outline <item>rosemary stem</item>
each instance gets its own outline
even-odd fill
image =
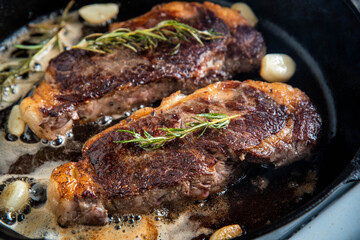
[[[20,49],[26,50],[29,56],[25,59],[21,59],[17,60],[17,64],[14,64],[14,61],[7,64],[0,64],[0,110],[4,109],[3,108],[2,104],[5,100],[4,101],[5,94],[9,92],[7,88],[14,89],[16,84],[22,84],[29,83],[29,81],[25,81],[17,82],[16,79],[21,76],[29,72],[42,72],[38,69],[34,69],[35,61],[50,49],[51,49],[56,43],[60,52],[64,50],[64,45],[60,36],[65,29],[66,17],[70,9],[74,4],[76,0],[71,0],[67,5],[61,17],[60,21],[55,24],[45,24],[29,25],[30,28],[36,28],[38,33],[42,34],[41,42],[31,45],[15,44],[14,47]],[[10,93],[15,94],[11,90]],[[51,37],[47,36],[50,34]]]
[[[61,17],[60,24],[63,25],[65,23],[66,19],[66,17],[68,13],[72,7],[75,3],[75,0],[71,0],[67,5],[63,12]]]
[[[49,48],[53,46],[57,39],[56,35],[52,37],[39,51],[35,53],[31,59],[31,60],[29,64],[29,68],[33,70],[33,67],[35,63],[34,64],[35,59],[39,56]]]
[[[190,41],[191,37],[197,41],[202,46],[204,45],[203,40],[213,40],[223,38],[221,34],[210,31],[202,31],[194,28],[186,24],[173,20],[165,20],[160,22],[154,27],[146,29],[139,29],[132,31],[127,28],[119,28],[109,33],[101,34],[90,34],[73,47],[89,51],[93,51],[99,53],[112,53],[112,49],[117,46],[124,46],[136,52],[144,50],[150,50],[158,46],[158,42],[161,41],[175,45],[173,54],[177,52],[180,46],[182,41]]]
[[[158,129],[166,132],[166,134],[162,136],[154,137],[144,130],[144,137],[134,131],[124,130],[118,130],[118,132],[125,132],[129,133],[133,135],[134,139],[127,140],[123,141],[113,141],[116,143],[139,143],[140,147],[145,149],[150,150],[156,149],[162,146],[166,143],[176,138],[183,138],[189,134],[193,132],[202,129],[204,130],[197,136],[200,137],[203,135],[207,128],[211,128],[218,129],[226,128],[229,124],[231,119],[241,116],[239,115],[228,116],[224,114],[212,113],[207,113],[203,114],[199,114],[193,117],[197,122],[190,122],[185,124],[185,126],[190,126],[190,128],[160,128]],[[202,121],[196,117],[202,117],[207,119],[206,121]]]

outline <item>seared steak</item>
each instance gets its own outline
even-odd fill
[[[142,104],[147,104],[163,98],[178,90],[190,93],[213,82],[228,79],[235,74],[257,68],[261,59],[265,52],[265,46],[261,34],[251,27],[243,17],[236,11],[207,2],[203,4],[197,3],[173,2],[156,6],[151,11],[140,17],[120,23],[116,23],[110,28],[124,27],[132,29],[137,29],[153,27],[161,21],[171,19],[188,24],[200,30],[211,30],[223,35],[223,39],[205,41],[202,47],[194,38],[189,42],[183,42],[177,54],[173,54],[174,45],[163,43],[153,50],[136,53],[127,48],[114,49],[112,54],[101,54],[78,49],[73,49],[62,53],[51,61],[46,71],[45,80],[35,91],[33,96],[27,98],[22,102],[20,107],[23,118],[32,130],[41,138],[54,139],[59,135],[63,135],[70,130],[74,120],[85,119],[92,121],[103,115],[120,114],[130,110]]]
[[[52,173],[48,190],[48,199],[61,224],[77,223],[84,224],[105,224],[107,220],[107,213],[144,213],[164,204],[168,206],[175,205],[190,201],[205,199],[211,194],[221,191],[243,171],[242,167],[248,162],[263,164],[271,163],[279,167],[309,156],[318,139],[321,125],[321,119],[310,99],[300,90],[282,83],[267,83],[248,80],[244,82],[232,81],[219,82],[198,90],[193,94],[186,96],[178,92],[163,100],[159,108],[147,108],[139,110],[130,117],[88,140],[83,147],[83,156],[80,161],[65,164],[55,169]],[[130,133],[116,131],[120,129],[134,131],[142,134],[146,131],[154,136],[162,136],[166,133],[158,128],[184,128],[186,123],[193,121],[194,116],[200,113],[222,113],[230,116],[237,115],[225,129],[207,129],[202,136],[198,137],[201,130],[181,138],[174,139],[157,150],[145,150],[133,143],[114,143],[134,138]]]

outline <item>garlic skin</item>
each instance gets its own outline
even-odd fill
[[[289,56],[285,54],[266,54],[263,58],[261,62],[260,74],[263,79],[270,82],[285,82],[289,80],[294,74],[296,69],[296,64],[293,59]]]
[[[21,180],[17,180],[7,185],[3,191],[0,196],[0,208],[2,208],[8,211],[18,211],[25,207],[29,202],[30,197],[29,184]]]
[[[12,109],[8,120],[7,128],[9,132],[10,133],[14,135],[19,136],[24,132],[25,127],[25,123],[22,118],[21,115],[19,107],[19,105],[15,105]]]
[[[113,3],[109,3],[107,4],[93,4],[87,5],[79,9],[79,15],[87,22],[96,25],[103,24],[115,17],[116,17],[119,11],[119,5]]]
[[[252,27],[256,26],[256,25],[258,22],[259,21],[255,14],[252,10],[247,4],[242,2],[239,2],[232,5],[231,8],[240,12],[241,14],[248,22]]]
[[[211,236],[209,240],[227,240],[232,239],[236,237],[241,236],[242,232],[242,231],[241,227],[237,224],[233,224],[235,225],[229,225],[221,228],[214,232]]]

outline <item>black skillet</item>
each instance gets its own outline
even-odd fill
[[[360,145],[360,118],[359,114],[360,94],[360,15],[355,6],[350,0],[305,0],[301,1],[291,0],[243,0],[250,5],[260,20],[258,28],[263,34],[269,52],[277,52],[286,53],[293,57],[298,65],[294,78],[288,83],[307,93],[318,108],[324,120],[323,135],[318,151],[313,160],[319,167],[319,182],[315,194],[300,206],[271,223],[251,231],[239,239],[249,239],[258,237],[266,239],[286,239],[302,224],[306,222],[323,208],[338,195],[350,187],[351,183],[360,179],[360,153],[357,152]],[[67,4],[67,0],[50,1],[42,0],[0,0],[0,42],[21,27],[39,17],[62,8]],[[119,16],[120,21],[146,12],[154,5],[163,1],[138,0],[136,1],[120,1],[122,5]],[[23,238],[1,224],[0,238],[9,239],[18,239]],[[252,78],[260,79],[256,73],[240,75],[236,79]],[[76,8],[91,2],[103,2],[101,1],[77,1]],[[222,5],[229,6],[231,1],[219,1]],[[2,125],[5,119],[0,119]]]

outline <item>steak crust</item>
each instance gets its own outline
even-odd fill
[[[79,162],[68,163],[57,168],[52,173],[48,190],[48,198],[60,224],[81,223],[79,224],[105,224],[107,213],[146,213],[152,209],[165,205],[170,206],[207,198],[211,194],[221,191],[238,176],[243,173],[243,166],[249,162],[261,164],[273,164],[277,167],[308,157],[317,143],[321,126],[321,119],[316,109],[307,96],[298,89],[282,83],[268,83],[249,80],[244,82],[232,81],[219,82],[198,90],[193,94],[186,96],[178,92],[163,100],[159,108],[147,108],[136,111],[133,115],[90,139],[84,144],[82,158]],[[145,150],[132,143],[121,144],[113,142],[133,139],[131,133],[117,132],[118,129],[134,131],[142,134],[145,130],[153,136],[161,136],[166,133],[158,128],[183,128],[187,122],[191,122],[197,113],[222,113],[230,116],[237,115],[225,129],[207,129],[202,136],[198,138],[199,131],[185,137],[172,140],[159,149]]]
[[[112,54],[101,54],[78,49],[67,50],[51,60],[45,74],[45,79],[35,91],[33,96],[26,98],[21,104],[20,109],[24,120],[39,137],[49,139],[54,139],[59,135],[63,135],[70,130],[74,120],[83,119],[90,121],[96,120],[100,116],[124,113],[142,104],[148,104],[165,97],[178,90],[190,93],[213,82],[229,79],[235,74],[252,70],[258,67],[261,59],[265,53],[264,41],[260,33],[251,27],[239,12],[207,2],[203,4],[197,3],[173,2],[155,6],[151,11],[140,17],[111,25],[111,30],[120,27],[125,27],[133,30],[153,27],[162,20],[176,20],[190,25],[201,30],[210,30],[222,34],[223,38],[211,41],[205,41],[203,46],[193,39],[189,42],[183,41],[177,54],[173,54],[173,45],[162,43],[155,49],[138,53],[124,47],[114,49]]]

